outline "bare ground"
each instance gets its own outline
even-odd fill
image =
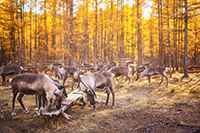
[[[123,82],[123,78],[120,79],[121,85],[118,86],[116,80],[114,83],[116,98],[116,108],[111,110],[112,100],[112,94],[110,97],[108,106],[104,108],[102,107],[107,96],[102,92],[97,92],[97,97],[103,101],[97,104],[97,111],[92,111],[92,107],[88,106],[84,109],[80,109],[80,105],[78,103],[65,112],[73,117],[69,121],[61,115],[50,117],[45,116],[37,117],[36,113],[37,109],[35,106],[35,96],[24,96],[23,100],[26,107],[31,113],[25,115],[18,101],[15,102],[17,116],[11,117],[12,97],[12,92],[8,82],[6,87],[0,87],[0,132],[4,133],[35,132],[45,133],[48,132],[95,132],[99,133],[106,132],[134,132],[139,133],[146,132],[161,133],[159,132],[174,133],[200,133],[200,73],[193,73],[189,74],[190,78],[184,79],[180,82],[180,77],[184,74],[174,73],[171,79],[169,77],[169,87],[166,87],[166,83],[165,79],[160,87],[157,87],[161,79],[160,77],[154,77],[152,80],[152,86],[149,88],[147,79],[141,79],[136,82],[134,77],[132,77],[131,84],[130,86]],[[71,84],[71,78],[68,78],[67,83]],[[67,88],[68,92],[70,92],[71,88]]]

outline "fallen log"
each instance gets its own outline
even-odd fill
[[[69,93],[67,98],[63,100],[61,104],[62,104],[60,109],[58,110],[57,111],[56,107],[52,104],[47,105],[46,107],[42,109],[41,113],[42,115],[46,115],[50,116],[50,117],[54,115],[59,116],[57,115],[62,114],[65,118],[69,119],[72,117],[64,112],[65,111],[75,104],[77,102],[83,97],[83,92],[80,92],[79,89],[77,89],[73,91],[74,92]]]

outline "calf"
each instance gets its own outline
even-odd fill
[[[2,76],[3,80],[1,86],[5,85],[5,80],[7,75],[11,75],[20,74],[23,72],[23,67],[21,66],[2,66],[0,69],[0,76]]]
[[[114,74],[114,76],[118,82],[119,86],[120,84],[120,83],[118,79],[117,78],[117,77],[122,76],[126,76],[127,77],[125,81],[124,80],[124,84],[127,80],[128,79],[129,80],[129,84],[127,85],[130,85],[130,79],[131,79],[129,75],[130,75],[131,69],[129,65],[127,66],[121,66],[115,67],[117,66],[112,67],[107,71],[110,72]]]
[[[149,80],[149,86],[151,86],[151,77],[152,75],[156,75],[161,74],[162,75],[162,79],[158,86],[160,86],[160,85],[163,81],[163,77],[165,77],[167,81],[167,87],[168,85],[168,77],[166,75],[166,70],[170,68],[164,67],[157,67],[155,68],[147,68],[143,71],[141,73],[137,73],[137,76],[136,81],[140,78],[147,76]]]
[[[38,94],[39,96],[39,103],[38,112],[37,112],[40,117],[41,113],[40,109],[41,105],[41,97],[43,97],[43,101],[43,102],[45,101],[44,99],[46,99],[49,101],[53,102],[56,106],[57,110],[61,108],[61,102],[64,96],[63,95],[62,91],[60,91],[47,75],[43,74],[37,74],[25,73],[27,74],[18,75],[14,77],[11,81],[11,83],[13,94],[12,113],[13,116],[16,115],[14,108],[15,99],[18,93],[19,93],[18,100],[20,103],[25,113],[29,113],[29,112],[25,107],[22,101],[22,99],[25,94],[28,95],[33,95]],[[43,103],[43,107],[44,105],[45,107],[45,103]]]

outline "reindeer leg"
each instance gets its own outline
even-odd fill
[[[37,93],[35,96],[36,102],[35,106],[38,107],[37,97]]]
[[[25,107],[22,101],[22,99],[24,95],[25,94],[20,93],[22,94],[19,94],[18,98],[17,98],[19,102],[24,110],[24,112],[27,113],[25,114],[30,113]]]
[[[82,109],[84,109],[86,105],[86,101],[85,103],[86,99],[86,97],[84,93],[83,99],[82,97],[80,101],[83,103],[83,104],[81,108]]]
[[[80,81],[78,81],[77,90],[80,86]]]
[[[73,76],[72,85],[72,90],[70,91],[73,91],[74,84],[75,84],[74,78]],[[78,87],[77,86],[77,88],[78,88]]]
[[[14,109],[15,99],[17,95],[17,92],[13,92],[13,97],[12,110],[12,116],[16,116],[16,114]]]
[[[107,106],[109,98],[110,92],[108,89],[106,89],[107,97],[105,105],[103,107]]]
[[[151,80],[150,76],[148,76],[149,82],[149,87],[150,87],[152,83],[151,84]]]
[[[162,75],[166,78],[167,82],[167,87],[168,85],[168,77],[166,75]]]
[[[43,94],[43,109],[46,105],[47,107],[47,102],[48,102],[46,98],[46,94]]]
[[[84,109],[86,104],[83,100],[83,107],[82,105],[81,109]]]
[[[41,94],[39,94],[38,98],[39,102],[38,113],[37,111],[38,116],[41,116],[41,110],[40,112],[41,102]]]
[[[92,111],[96,111],[96,106],[94,104]]]
[[[158,86],[160,86],[160,85],[163,81],[163,77],[162,75],[162,79]]]
[[[125,75],[126,77],[126,81],[125,79],[124,83],[127,81],[128,77],[129,76]]]
[[[112,106],[112,108],[115,108],[115,93],[113,89],[113,85],[111,83],[110,87],[109,87],[112,94],[113,101]]]
[[[128,86],[129,84],[130,86],[130,79],[131,79],[128,75],[127,77],[129,80]]]
[[[120,85],[120,83],[117,77],[115,77],[118,82],[118,85]]]
[[[2,85],[0,86],[5,86],[5,81],[6,77],[3,75],[2,74],[3,80],[2,81]]]

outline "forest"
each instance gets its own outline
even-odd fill
[[[200,0],[0,0],[0,83],[3,83],[0,87],[0,132],[7,133],[23,132],[28,133],[59,132],[66,133],[70,132],[89,133],[100,133],[104,132],[115,133],[161,133],[200,133],[200,34]],[[58,88],[53,80],[57,80],[56,69],[64,72],[63,80],[56,84],[65,88],[68,97],[64,99],[60,99],[60,110],[57,109],[58,115],[44,115],[45,112],[38,113],[41,102],[41,95],[46,96],[47,92],[56,95],[55,91],[50,91],[44,86],[54,86],[53,89]],[[61,100],[70,100],[69,96],[72,94],[80,94],[92,92],[92,97],[95,102],[95,110],[91,103],[88,102],[84,103],[84,99],[80,99],[73,101],[73,105],[63,111],[61,107],[65,106]],[[85,88],[75,84],[74,75],[78,75],[79,80],[86,83],[85,87],[90,86],[94,87],[87,90],[82,90]],[[80,64],[94,68],[97,63],[98,65],[96,73],[91,69],[86,69],[81,74]],[[29,68],[29,66],[36,70],[31,73],[27,73],[23,68]],[[47,105],[47,113],[55,105],[51,103]],[[28,76],[24,78],[22,77],[27,74],[36,76],[32,79]],[[46,69],[41,71],[36,71],[40,66]],[[71,116],[69,120],[62,114],[67,114]],[[38,93],[39,107],[37,106],[36,101]],[[45,71],[50,65],[52,71]],[[92,75],[89,80],[83,76]],[[18,87],[20,89],[19,85],[22,85],[21,90],[14,90]],[[55,69],[52,65],[61,65]],[[113,75],[120,75],[117,80]],[[97,81],[99,75],[104,77]],[[38,75],[46,75],[40,79]],[[15,83],[15,79],[23,80]],[[115,68],[121,68],[115,71],[111,69]],[[22,100],[27,109],[22,106]],[[22,92],[16,97],[18,91]],[[45,100],[43,97],[43,110]],[[43,90],[38,90],[41,85]],[[70,68],[75,71],[71,73]],[[63,92],[57,89],[56,92]],[[129,83],[125,81],[129,78]],[[151,76],[159,73],[160,75]],[[102,69],[106,67],[107,71]],[[148,76],[145,80],[144,76]],[[75,90],[72,91],[73,86]]]
[[[129,0],[80,0],[78,1],[70,0],[2,0],[0,4],[0,65],[13,65],[15,64],[25,66],[30,63],[35,64],[37,60],[58,60],[69,66],[76,62],[93,62],[99,57],[112,61],[118,60],[121,66],[121,60],[130,59],[138,64],[150,63],[154,66],[169,66],[176,70],[184,68],[184,62],[189,65],[200,65],[200,36],[199,32],[200,28],[200,7],[199,0],[137,0],[133,1]]]

